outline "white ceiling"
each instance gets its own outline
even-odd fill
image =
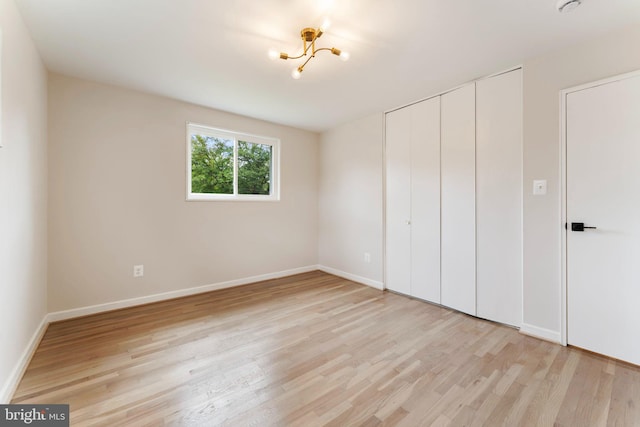
[[[64,74],[141,90],[244,115],[315,131],[323,131],[344,122],[405,104],[471,80],[520,64],[526,59],[626,26],[640,23],[640,0],[584,0],[581,7],[569,14],[558,14],[554,0],[128,0],[16,0],[46,65],[50,70]],[[306,68],[300,80],[293,80],[289,74],[295,65],[290,61],[270,61],[266,54],[269,48],[294,53],[302,47],[299,33],[302,28],[320,26],[325,16],[331,17],[332,25],[319,41],[319,46],[337,47],[351,53],[351,61],[344,62],[327,52],[319,53]]]

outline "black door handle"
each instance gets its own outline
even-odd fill
[[[578,222],[572,222],[571,225],[571,230],[574,231],[578,232],[582,232],[586,229],[595,229],[598,227],[590,226],[585,226],[584,223]]]

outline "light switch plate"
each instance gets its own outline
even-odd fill
[[[134,278],[143,277],[144,275],[144,265],[134,265],[133,270],[133,276]]]
[[[534,180],[533,183],[533,195],[546,195],[547,193],[547,181],[545,180]]]

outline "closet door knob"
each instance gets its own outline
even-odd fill
[[[411,221],[409,220],[405,220],[405,224],[407,225],[411,225]]]

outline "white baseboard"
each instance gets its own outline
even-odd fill
[[[382,282],[377,281],[369,279],[356,275],[322,265],[318,265],[317,268],[319,270],[331,274],[356,282],[372,287],[379,290],[384,290],[384,286]]]
[[[554,331],[523,323],[520,328],[520,332],[526,335],[561,344],[561,335],[559,331]]]
[[[50,313],[47,317],[47,322],[54,322],[119,309],[192,295],[263,281],[279,278],[312,271],[319,270],[318,266],[312,265],[278,272],[249,277],[207,285],[146,296],[78,308]]]
[[[47,315],[45,315],[31,338],[27,346],[24,350],[16,365],[5,382],[0,390],[0,404],[9,404],[21,379],[47,328],[48,324]]]

